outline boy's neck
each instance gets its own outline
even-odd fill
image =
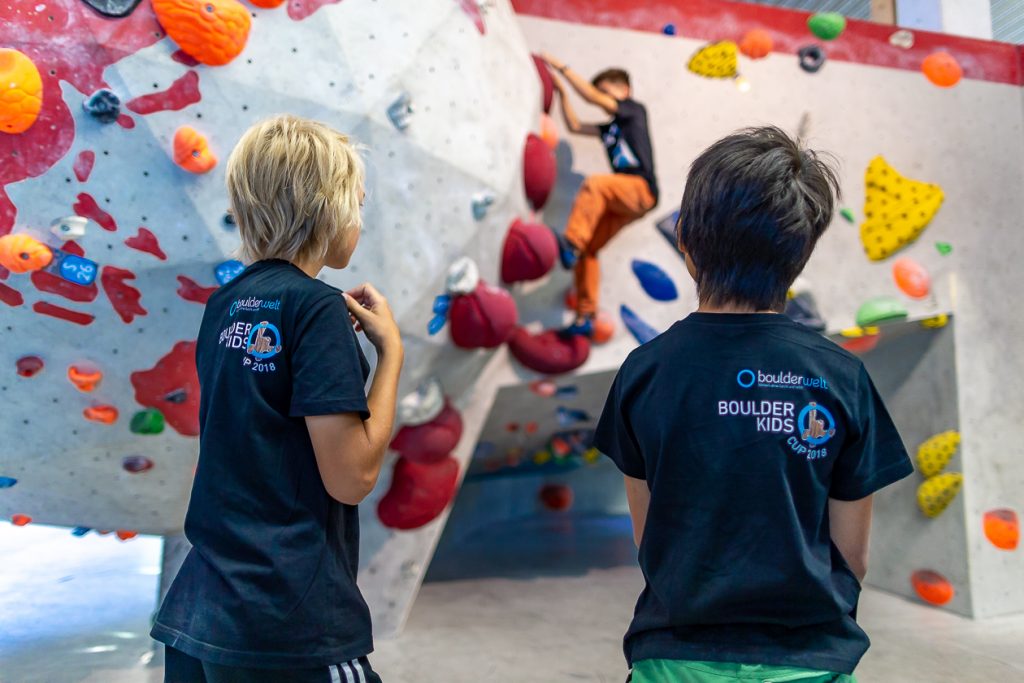
[[[291,263],[307,274],[310,278],[316,278],[324,266],[323,261],[317,260],[306,262],[305,261],[293,260]]]
[[[701,303],[698,307],[696,312],[703,313],[728,314],[777,314],[780,312],[770,309],[758,309],[755,307],[729,303],[723,304]]]

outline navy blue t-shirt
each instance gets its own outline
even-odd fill
[[[618,107],[615,117],[610,123],[599,126],[610,164],[614,172],[641,176],[646,180],[653,197],[658,200],[659,190],[654,168],[653,151],[649,132],[647,111],[643,105],[631,99],[618,101]]]
[[[650,505],[638,557],[646,582],[624,643],[628,662],[657,658],[770,664],[851,673],[870,644],[854,617],[861,586],[830,538],[828,499],[858,500],[914,471],[899,435],[860,360],[816,333],[779,314],[693,314],[629,355],[617,375],[596,432],[595,446],[610,457],[627,476],[648,481]]]
[[[354,412],[369,417],[364,387],[370,368],[360,349],[341,291],[310,277],[288,261],[258,261],[209,297],[197,342],[196,360],[200,386],[200,456],[185,524],[185,535],[193,545],[156,616],[152,637],[201,660],[231,666],[278,668],[323,666],[364,656],[372,651],[370,614],[356,584],[359,536],[358,508],[334,501],[323,486],[304,416]]]

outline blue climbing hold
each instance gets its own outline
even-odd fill
[[[579,392],[578,386],[573,385],[565,385],[557,388],[554,395],[562,397],[572,396],[576,396]]]
[[[626,327],[641,345],[657,337],[660,333],[654,328],[640,318],[630,309],[623,304],[620,308],[620,315]]]
[[[672,301],[678,298],[678,291],[674,283],[665,271],[656,264],[635,259],[632,263],[633,271],[645,292],[652,298],[658,301]]]
[[[411,123],[413,112],[411,96],[407,93],[403,91],[390,105],[387,110],[387,116],[396,129],[400,131],[405,131]]]
[[[677,33],[677,26],[673,23],[668,23],[663,26],[662,32],[666,35],[671,36],[675,36]]]
[[[5,476],[0,476],[0,489],[4,489],[13,487],[16,484],[18,480],[14,478]]]
[[[239,261],[235,260],[229,260],[218,264],[215,268],[215,277],[218,284],[223,286],[232,280],[244,271],[245,265]]]
[[[559,406],[556,411],[557,420],[561,427],[568,427],[581,422],[587,422],[591,420],[591,416],[586,411]]]
[[[83,109],[91,116],[102,123],[111,123],[117,120],[120,113],[120,98],[112,91],[108,89],[99,89],[83,102]]]
[[[428,332],[430,336],[434,336],[442,330],[447,320],[447,316],[443,314],[437,314],[428,322]]]
[[[92,528],[79,526],[72,529],[71,534],[77,537],[81,537],[87,534]]]
[[[449,310],[451,303],[451,296],[444,294],[446,295],[438,295],[434,300],[432,308],[432,312],[438,315],[446,315]]]

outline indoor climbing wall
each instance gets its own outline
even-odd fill
[[[540,84],[511,7],[504,1],[481,4],[468,0],[291,0],[287,2],[58,0],[36,3],[0,2],[0,73],[6,89],[0,93],[0,257],[7,267],[0,270],[0,387],[4,408],[0,416],[0,514],[20,525],[31,522],[72,526],[76,534],[115,531],[121,536],[180,533],[197,454],[197,383],[193,355],[203,306],[212,291],[239,272],[237,231],[227,215],[223,162],[248,124],[281,111],[316,118],[350,134],[365,147],[368,174],[364,234],[350,269],[321,276],[341,288],[371,280],[386,293],[406,334],[407,358],[403,395],[436,374],[454,405],[465,406],[478,375],[495,354],[455,349],[445,333],[430,337],[433,298],[446,290],[446,269],[461,256],[474,258],[482,280],[498,282],[501,246],[509,223],[529,216],[523,178],[524,145],[540,114]],[[377,504],[393,483],[387,474],[364,510],[363,583],[381,634],[401,625],[439,531],[440,517],[468,456],[453,439],[442,444],[441,462],[400,469],[402,480],[378,513]],[[480,428],[471,404],[461,417],[468,434]],[[452,490],[436,494],[437,481]]]
[[[653,212],[614,239],[602,255],[602,306],[618,327],[607,349],[622,353],[636,343],[621,326],[638,318],[659,331],[695,307],[691,284],[668,239],[690,161],[713,141],[743,126],[772,123],[805,137],[811,146],[832,152],[840,162],[844,200],[795,291],[814,296],[818,317],[847,349],[862,354],[890,402],[918,471],[912,478],[880,493],[870,583],[974,617],[1024,611],[1024,550],[1018,549],[1019,517],[1024,511],[1024,428],[1016,418],[1024,408],[1024,386],[1012,379],[1024,374],[1024,359],[1015,351],[1024,332],[1024,321],[1009,302],[1024,285],[1024,271],[1018,265],[1024,239],[1017,227],[1024,205],[1019,189],[1024,179],[1020,57],[1018,47],[863,23],[772,8],[706,0],[655,0],[638,9],[623,0],[513,0],[531,51],[550,52],[586,76],[613,65],[630,71],[636,97],[648,107],[662,200]],[[556,150],[558,180],[540,219],[561,228],[583,176],[608,170],[604,149],[597,140],[566,136],[556,101],[551,111],[561,141]],[[638,277],[635,260],[657,264],[681,289],[675,302],[659,301]],[[602,112],[574,98],[582,121],[606,121]],[[559,289],[553,283],[536,295],[552,305]]]

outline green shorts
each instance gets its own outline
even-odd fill
[[[707,662],[661,659],[649,659],[634,662],[631,676],[630,683],[786,683],[794,682],[805,683],[856,683],[856,679],[850,675],[796,668],[767,665],[740,664],[724,662]]]

